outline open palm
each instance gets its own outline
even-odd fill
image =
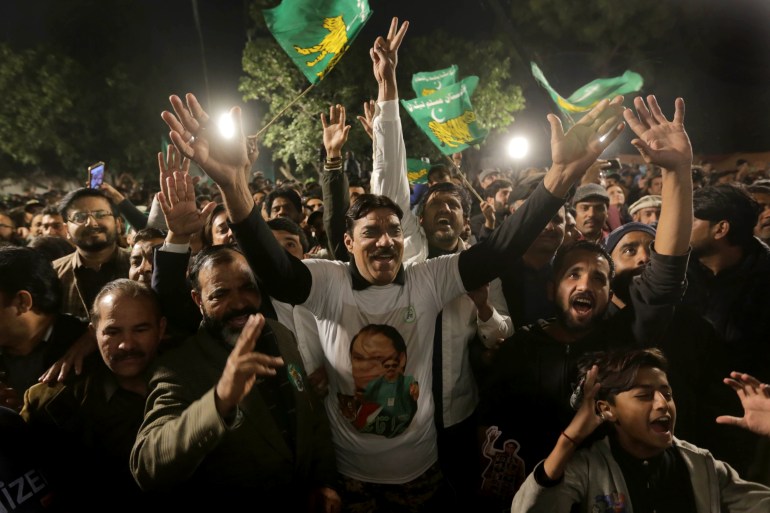
[[[675,103],[675,112],[673,121],[669,121],[663,114],[655,97],[651,94],[647,99],[647,106],[641,97],[635,98],[634,103],[637,113],[636,117],[630,109],[624,113],[625,119],[638,138],[631,141],[638,150],[646,163],[657,165],[667,170],[674,170],[686,167],[688,172],[692,158],[692,147],[684,126],[685,107],[684,100],[678,97]]]
[[[735,390],[740,399],[744,412],[743,417],[721,416],[717,418],[717,423],[738,426],[763,436],[770,436],[770,390],[766,384],[762,384],[754,377],[745,373],[733,372],[723,382]]]

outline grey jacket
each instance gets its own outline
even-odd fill
[[[617,513],[634,513],[622,472],[611,453],[609,441],[605,438],[589,448],[578,451],[566,467],[563,480],[554,486],[546,487],[539,485],[532,472],[514,497],[511,509],[513,513],[535,512],[552,513],[569,512],[572,504],[580,504],[579,512],[589,513],[611,511]],[[770,511],[770,488],[741,479],[735,470],[727,464],[714,458],[709,452],[686,442],[675,439],[674,444],[678,448],[689,471],[698,513],[765,513]]]

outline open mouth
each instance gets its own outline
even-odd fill
[[[572,301],[572,308],[579,314],[586,314],[592,311],[594,304],[594,298],[590,295],[585,294],[574,297]]]
[[[227,323],[230,327],[243,328],[248,320],[250,314],[239,315],[228,320]]]
[[[670,415],[664,415],[650,422],[651,430],[659,434],[670,434],[672,426],[672,419]]]

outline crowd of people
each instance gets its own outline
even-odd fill
[[[629,110],[620,97],[600,102],[566,132],[557,116],[550,115],[552,166],[518,173],[464,168],[460,153],[452,164],[431,166],[425,187],[408,184],[396,75],[399,48],[409,26],[394,19],[386,36],[376,38],[370,52],[379,95],[358,118],[373,142],[371,177],[364,183],[345,148],[350,129],[345,106],[332,105],[319,121],[326,158],[318,181],[275,183],[250,174],[258,146],[241,132],[229,140],[208,129],[210,118],[194,96],[170,96],[172,110],[162,112],[172,143],[159,161],[159,191],[143,200],[144,188],[125,177],[113,184],[11,199],[0,211],[0,417],[6,433],[0,451],[0,506],[6,510],[150,511],[199,507],[211,498],[222,509],[256,502],[264,510],[346,512],[436,511],[453,507],[485,512],[654,511],[770,511],[770,388],[760,380],[770,380],[770,180],[741,161],[729,174],[694,165],[682,98],[667,117],[655,97],[635,98]],[[598,158],[625,128],[646,164],[627,166]],[[203,187],[188,171],[192,160],[214,183]],[[240,110],[230,112],[240,128]]]

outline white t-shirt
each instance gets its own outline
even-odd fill
[[[465,292],[458,268],[459,253],[419,263],[406,265],[404,285],[371,286],[361,291],[353,291],[349,263],[320,260],[304,260],[312,275],[313,282],[309,297],[303,305],[315,314],[329,373],[329,393],[325,402],[335,445],[338,469],[342,474],[362,481],[391,484],[404,484],[422,475],[437,459],[432,392],[432,354],[436,317],[446,303]],[[354,337],[367,325],[386,325],[400,334],[406,346],[406,357],[390,359],[391,355],[398,353],[395,343],[384,343],[379,353],[367,350],[378,345],[367,345],[366,358],[360,359],[355,376],[351,355],[351,344]],[[385,375],[387,366],[400,368],[396,382],[402,385],[385,388],[399,391],[398,396],[381,399],[379,404],[366,390],[369,384]],[[368,330],[358,338],[363,343],[373,332]],[[379,333],[389,339],[390,335]]]

